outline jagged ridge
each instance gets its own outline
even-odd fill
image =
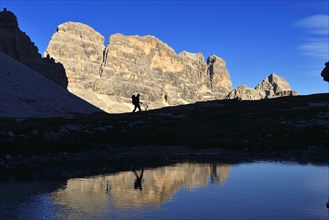
[[[1,51],[13,58],[45,76],[66,89],[68,83],[66,75],[65,70],[62,64],[53,62],[55,61],[47,56],[43,59],[39,53],[38,54],[38,49],[26,33],[22,32],[18,26],[17,18],[14,14],[6,9],[0,12],[0,51]]]

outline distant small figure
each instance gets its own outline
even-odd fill
[[[141,110],[140,104],[142,104],[140,101],[140,94],[137,94],[137,96],[133,95],[132,98],[132,103],[134,106],[133,114],[135,112],[138,107],[138,111],[142,111]]]
[[[166,93],[164,97],[166,103],[167,101],[168,103],[168,97]]]
[[[147,102],[146,104],[144,104],[145,111],[148,111],[149,107]]]

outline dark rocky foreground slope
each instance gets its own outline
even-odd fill
[[[131,160],[144,162],[148,160],[154,161],[187,160],[205,160],[218,159],[229,162],[236,161],[271,160],[285,160],[303,162],[328,163],[329,129],[329,94],[318,94],[306,96],[288,97],[256,101],[243,101],[229,100],[202,102],[194,104],[165,108],[146,112],[123,114],[106,114],[78,115],[73,118],[32,119],[21,121],[13,119],[0,119],[1,128],[0,137],[1,142],[0,157],[0,167],[10,167],[25,165],[51,163],[90,163],[104,161],[108,163],[120,163]]]

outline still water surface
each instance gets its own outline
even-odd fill
[[[234,165],[213,163],[209,164],[182,163],[158,168],[143,169],[79,178],[74,178],[62,181],[23,181],[0,182],[0,219],[263,219],[315,219],[329,219],[328,210],[326,206],[328,199],[328,167],[324,166],[272,163],[257,163]]]

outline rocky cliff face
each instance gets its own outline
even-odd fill
[[[225,62],[220,58],[214,55],[205,60],[201,53],[190,53],[185,51],[178,54],[170,47],[158,39],[152,36],[125,36],[121,34],[115,34],[110,37],[108,46],[104,48],[104,37],[87,25],[74,22],[68,22],[58,26],[57,32],[53,36],[44,55],[49,56],[64,65],[69,81],[68,90],[108,112],[126,112],[132,110],[131,99],[132,94],[140,93],[144,107],[153,108],[188,103],[203,100],[222,99],[231,91],[232,86]]]
[[[53,62],[55,61],[49,57],[43,59],[38,52],[37,48],[26,33],[22,32],[19,28],[16,16],[12,12],[5,10],[0,12],[0,51],[1,51],[13,58],[45,76],[60,85],[65,88],[67,87],[67,80],[64,67],[61,64]]]
[[[296,96],[297,92],[296,91],[291,89],[289,83],[283,78],[273,73],[267,77],[253,89],[246,86],[240,86],[237,88],[231,91],[226,98],[228,99],[249,100],[258,100],[266,98],[273,98],[287,96]]]

